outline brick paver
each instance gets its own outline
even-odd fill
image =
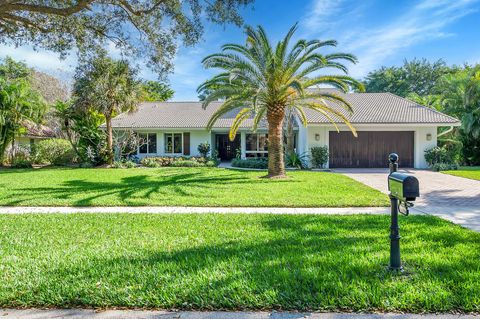
[[[418,211],[438,216],[474,230],[480,231],[480,181],[424,170],[399,170],[403,172],[414,175],[418,178],[420,186],[420,198],[414,203]],[[387,183],[388,169],[336,169],[335,172],[341,173],[388,194]]]

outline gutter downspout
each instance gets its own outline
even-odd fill
[[[451,132],[452,130],[453,132],[454,126],[449,126],[451,127],[447,130],[437,135],[437,138],[447,134]]]

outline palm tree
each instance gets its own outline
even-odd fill
[[[116,114],[129,111],[134,111],[137,107],[140,101],[142,90],[140,83],[135,77],[135,73],[129,66],[128,62],[121,60],[117,61],[110,58],[103,52],[100,55],[82,65],[77,68],[76,80],[74,86],[75,107],[85,110],[92,110],[101,113],[105,118],[107,138],[107,164],[113,164],[113,142],[112,119]]]
[[[7,146],[12,142],[22,127],[22,123],[28,121],[39,122],[45,111],[46,105],[42,97],[30,87],[29,83],[25,80],[13,80],[11,81],[0,78],[0,165],[3,164],[4,157]]]
[[[298,26],[294,25],[283,39],[274,48],[261,25],[255,29],[246,27],[247,40],[245,45],[235,44],[226,44],[222,46],[222,52],[210,55],[203,59],[204,68],[218,68],[224,70],[198,87],[198,92],[208,92],[202,107],[207,107],[210,102],[220,99],[225,99],[223,104],[212,116],[208,124],[208,129],[212,128],[215,122],[223,115],[234,110],[239,110],[230,130],[229,137],[233,140],[241,123],[252,116],[255,130],[262,119],[266,118],[268,125],[269,156],[267,177],[276,178],[285,176],[282,135],[283,125],[287,108],[293,107],[305,126],[307,124],[304,109],[312,109],[325,115],[335,126],[338,119],[344,122],[356,136],[355,130],[343,113],[331,107],[327,102],[334,102],[348,112],[352,112],[351,106],[340,95],[324,90],[306,90],[309,88],[327,84],[347,93],[352,86],[364,91],[363,85],[347,75],[347,67],[341,62],[345,61],[356,63],[356,56],[345,53],[319,54],[320,48],[336,46],[336,41],[332,40],[323,41],[317,40],[299,40],[290,47],[290,41]],[[327,67],[339,70],[346,75],[318,75],[317,73]]]

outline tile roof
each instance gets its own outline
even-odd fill
[[[331,106],[345,114],[353,124],[386,124],[390,123],[403,124],[460,124],[458,120],[439,112],[390,93],[349,93],[340,95],[350,103],[354,111],[353,115],[350,115],[339,106],[329,102]],[[223,102],[213,102],[204,110],[199,102],[150,102],[141,104],[136,112],[119,114],[112,122],[114,128],[205,128],[212,114],[221,106]],[[328,119],[320,113],[312,110],[306,110],[307,119],[310,124],[318,124],[329,123]],[[214,128],[229,128],[235,118],[236,112],[231,112],[222,117],[215,123]],[[249,119],[242,124],[241,128],[250,128],[253,120]],[[339,123],[343,122],[338,118]],[[266,126],[264,122],[261,126]]]

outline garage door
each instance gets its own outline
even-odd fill
[[[329,141],[330,159],[329,166],[332,168],[371,168],[388,167],[388,154],[394,152],[398,154],[400,159],[399,164],[400,167],[413,167],[414,149],[414,131],[364,131],[358,132],[358,136],[356,139],[351,132],[341,132],[331,131],[329,134]]]

